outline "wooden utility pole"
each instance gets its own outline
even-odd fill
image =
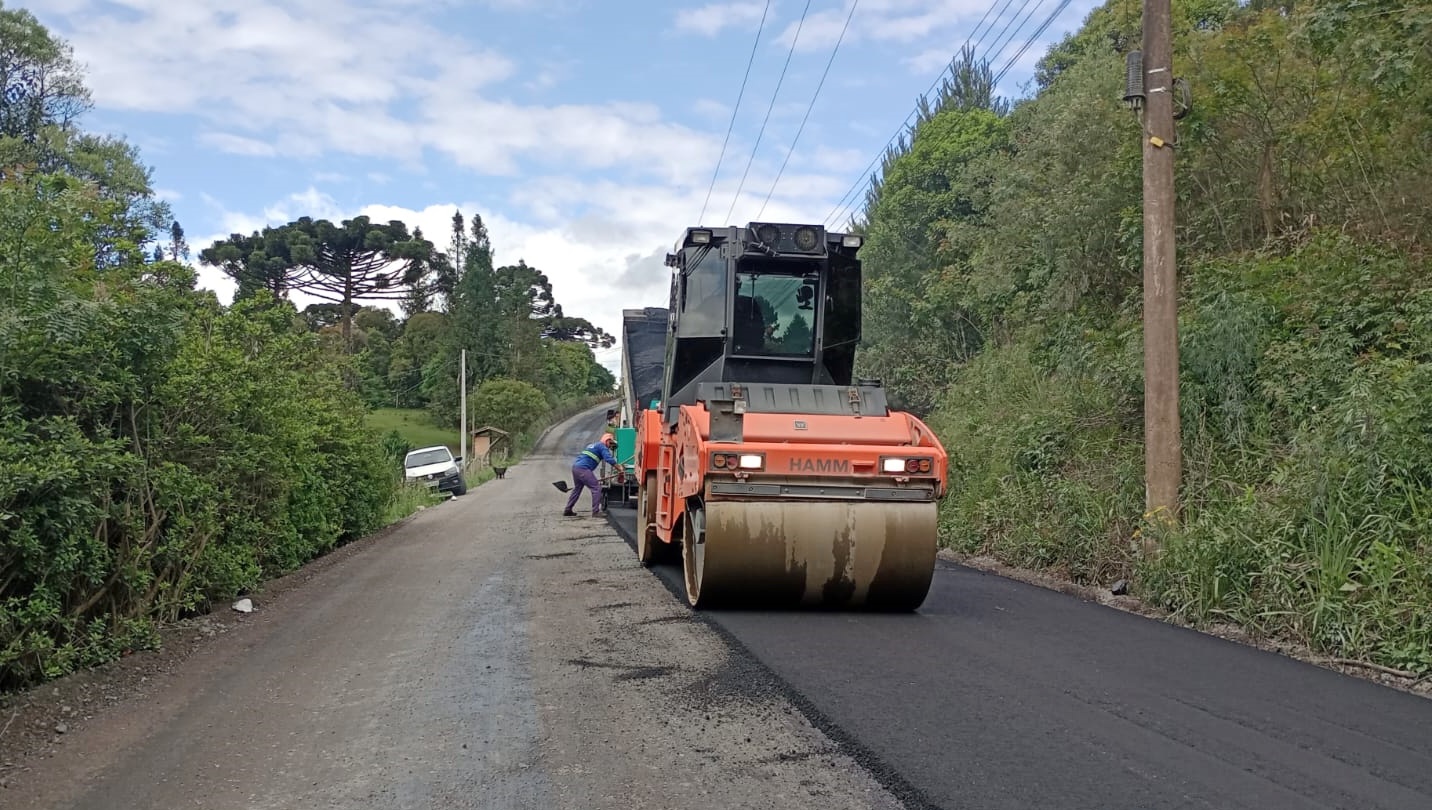
[[[460,438],[458,455],[463,459],[460,466],[465,469],[468,465],[469,439],[467,429],[467,394],[465,364],[466,352],[463,348],[460,355],[460,369],[458,382],[460,390]]]
[[[1178,291],[1175,245],[1174,133],[1171,16],[1171,0],[1143,0],[1143,80],[1146,98],[1143,119],[1144,307],[1146,503],[1149,514],[1169,521],[1178,518],[1181,481],[1181,448],[1179,398]]]

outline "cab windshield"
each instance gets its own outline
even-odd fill
[[[736,273],[736,293],[733,322],[733,353],[738,355],[793,356],[807,357],[813,355],[816,289],[818,276],[814,273],[766,272],[759,270],[741,270]]]

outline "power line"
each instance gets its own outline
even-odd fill
[[[919,103],[906,118],[887,142],[875,155],[862,173],[858,176],[850,187],[823,221],[829,223],[831,228],[843,216],[851,216],[861,201],[860,191],[866,181],[867,176],[895,141],[906,129],[919,111]],[[1013,0],[1006,0],[975,43],[971,53],[977,53]],[[953,69],[957,56],[951,58],[949,64],[921,97],[921,101],[940,84]],[[995,8],[992,4],[960,49],[962,54],[968,46],[970,41],[983,25],[984,21]],[[1015,20],[1028,4],[1029,0],[1025,0],[1025,4],[1014,15]],[[1009,26],[1008,22],[1000,33],[1000,37]],[[991,61],[987,56],[985,60],[987,65]]]
[[[991,89],[997,85],[1013,66],[1017,61],[1027,50],[1044,32],[1069,4],[1071,0],[1061,0],[1058,6],[1049,14],[1035,31],[1023,44],[1017,52],[1005,63],[1003,68],[992,78],[991,85]],[[1015,30],[1015,34],[994,55],[996,59],[1003,54],[1003,52],[1007,47],[1033,16],[1034,11],[1038,10],[1039,6],[1036,7]],[[854,205],[858,200],[858,195],[854,198],[852,198],[849,204],[845,204],[837,203],[837,207],[833,209],[832,214],[840,213]],[[857,179],[855,188],[860,185],[861,180]],[[845,196],[849,196],[850,192],[848,190],[846,195],[841,198],[844,202]],[[892,137],[886,148],[894,141],[894,137]],[[872,165],[873,166],[875,161],[867,166],[867,172]],[[830,221],[830,215],[827,215],[826,223]],[[897,130],[896,137],[901,133]],[[875,159],[879,160],[879,153]],[[910,244],[908,239],[906,239],[907,244]],[[1024,4],[1028,6],[1028,0]],[[880,154],[884,153],[883,148]],[[1043,5],[1044,0],[1039,5]],[[1020,12],[1016,12],[1017,17]],[[1010,3],[1006,2],[1006,6]],[[913,248],[913,244],[909,245]],[[864,176],[862,173],[862,180]]]
[[[997,84],[1012,67],[1015,63],[1032,44],[1034,40],[1041,36],[1058,15],[1069,5],[1070,0],[1062,0],[1056,8],[1010,60],[996,77],[993,83]]]
[[[701,212],[698,216],[696,223],[700,224],[714,188],[719,171],[735,122],[758,47],[761,35],[772,0],[767,0],[748,62],[728,128],[708,190]]]
[[[915,109],[910,113],[862,171],[822,221],[830,227],[839,219],[838,215],[853,205],[858,198],[859,189],[866,180],[868,174],[878,162],[882,156],[906,128],[910,121],[918,112],[918,103]],[[998,0],[994,1],[986,10],[980,21],[971,32],[959,50],[964,51],[998,4]],[[922,100],[939,86],[955,62],[956,54],[937,76],[930,86],[920,97]],[[992,21],[989,27],[976,43],[975,47],[976,51],[994,26]],[[1000,13],[1011,4],[1013,0],[1005,0]],[[1000,17],[996,14],[995,22]]]
[[[990,27],[985,29],[985,33],[979,34],[979,39],[974,48],[975,53],[979,53],[979,46],[982,46],[986,37],[990,36],[990,31],[994,30],[994,24],[1001,20],[1004,16],[1005,10],[1009,9],[1014,0],[1004,0],[1004,4],[994,15],[994,19],[990,20]],[[1015,11],[1014,16],[1018,17],[1025,6],[1021,6],[1019,11]],[[995,37],[995,43],[1004,35],[1004,31],[1000,31],[1000,37]],[[1010,29],[1010,23],[1005,23],[1005,30]],[[954,64],[955,60],[951,59],[949,63]],[[1025,0],[1025,4],[1028,4],[1028,0]]]
[[[1011,32],[1009,38],[1005,40],[994,53],[992,57],[986,60],[987,64],[992,65],[1000,59],[1028,24],[1035,17],[1036,13],[1048,0],[1041,0],[1033,9],[1032,7],[1028,13]],[[996,73],[991,80],[992,91],[1002,77],[1002,73]],[[1022,12],[1025,6],[1022,6],[1020,10]],[[1018,17],[1018,11],[1015,16]]]
[[[764,119],[739,184],[725,218],[729,222],[748,174],[773,109],[800,35],[804,21],[812,0],[807,0],[790,47],[786,60],[779,77]]]
[[[996,60],[1030,18],[1034,12],[1030,12],[1015,30],[1008,40],[1004,40],[1003,44],[1000,43],[1005,34],[1020,16],[1030,4],[1031,0],[1024,0],[1023,4],[1009,19],[996,37],[990,49],[993,53]],[[1048,0],[1039,0],[1041,5]]]
[[[856,0],[852,4],[838,38],[832,50],[831,54],[788,151],[757,214],[756,219],[760,219],[793,153],[833,63],[842,43],[846,32],[860,0]]]

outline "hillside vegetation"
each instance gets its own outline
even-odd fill
[[[136,149],[120,138],[90,134],[78,128],[90,98],[69,51],[27,12],[0,8],[0,240],[0,691],[20,687],[104,661],[154,642],[156,623],[208,610],[353,538],[363,536],[424,502],[402,488],[399,459],[409,442],[365,425],[371,406],[422,408],[434,425],[457,432],[459,350],[469,350],[470,425],[494,424],[514,434],[520,452],[543,425],[613,391],[612,375],[594,361],[592,347],[610,341],[585,321],[563,315],[544,274],[524,264],[495,268],[481,217],[454,215],[452,245],[443,252],[402,223],[297,221],[247,236],[237,234],[202,251],[199,258],[233,276],[240,290],[230,306],[198,288],[183,230],[155,194]],[[397,294],[402,318],[350,296],[298,310],[288,297],[298,291],[322,297],[334,287]]]
[[[1165,532],[1143,517],[1140,125],[1122,102],[1124,53],[1139,46],[1140,14],[1136,0],[1111,0],[1040,61],[1034,95],[1011,106],[990,97],[988,68],[966,55],[907,140],[890,151],[855,226],[869,235],[864,253],[869,283],[863,372],[885,378],[899,403],[929,416],[952,455],[952,493],[942,508],[942,541],[950,547],[1103,585],[1131,576],[1141,596],[1195,622],[1223,621],[1308,644],[1316,650],[1416,672],[1432,671],[1432,265],[1425,249],[1432,231],[1432,6],[1369,0],[1304,3],[1175,1],[1175,73],[1188,81],[1193,107],[1178,123],[1177,161],[1184,458],[1183,514],[1178,529]],[[1137,553],[1139,534],[1156,530],[1164,552],[1144,560]]]

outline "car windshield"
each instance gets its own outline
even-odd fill
[[[412,468],[451,461],[452,457],[449,451],[443,448],[411,452],[405,459],[405,468]]]

